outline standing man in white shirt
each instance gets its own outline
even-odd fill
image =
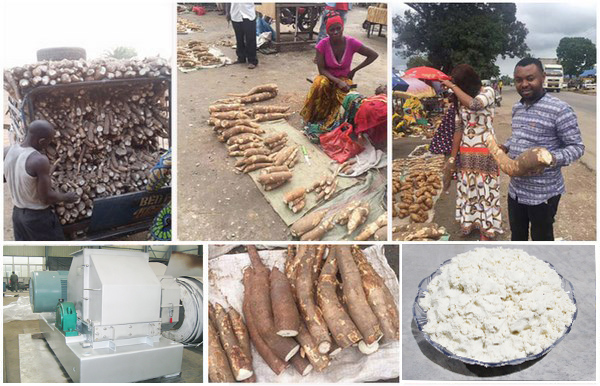
[[[236,63],[248,63],[248,69],[254,69],[258,63],[257,57],[256,34],[256,13],[254,3],[231,3],[226,5],[226,14],[227,20],[232,22],[236,37],[236,49],[237,59]]]

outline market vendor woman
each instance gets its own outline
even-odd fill
[[[326,21],[326,30],[328,37],[320,41],[316,46],[317,55],[316,57],[319,74],[314,80],[308,94],[303,108],[300,113],[306,124],[319,124],[322,129],[327,129],[333,124],[337,117],[344,98],[348,92],[354,76],[356,72],[372,63],[378,57],[377,53],[355,38],[343,35],[343,20],[338,14],[334,14]],[[354,53],[358,53],[366,57],[359,65],[351,70],[351,66]]]

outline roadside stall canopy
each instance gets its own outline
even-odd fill
[[[403,91],[398,91],[394,90],[393,95],[400,98],[412,98],[410,97],[422,98],[433,97],[437,94],[434,88],[419,79],[415,78],[401,77],[403,78],[399,78],[408,84],[408,88]]]
[[[596,76],[596,69],[589,69],[591,70],[586,70],[579,75],[581,77],[587,77]]]
[[[439,81],[444,80],[449,80],[452,78],[440,70],[431,67],[423,66],[415,67],[407,70],[403,77],[404,79],[409,78],[415,78],[425,80]]]

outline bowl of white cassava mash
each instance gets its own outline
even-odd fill
[[[552,265],[517,249],[493,248],[479,248],[460,254],[445,262],[433,273],[421,281],[413,307],[413,317],[419,329],[430,344],[448,357],[467,363],[491,367],[514,365],[542,357],[558,344],[569,332],[577,315],[576,300],[572,284],[558,273]]]

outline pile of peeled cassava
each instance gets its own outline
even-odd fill
[[[366,355],[371,354],[378,350],[380,344],[399,340],[399,314],[393,295],[359,248],[346,245],[331,246],[301,245],[288,247],[288,254],[283,273],[278,269],[265,266],[254,246],[248,246],[248,253],[252,264],[243,271],[244,294],[241,313],[233,308],[226,309],[220,304],[211,305],[209,311],[209,377],[211,382],[257,381],[253,368],[251,345],[275,374],[281,374],[290,364],[302,377],[313,371],[321,372],[325,370],[342,350],[358,350]]]
[[[163,150],[161,142],[169,138],[169,86],[166,77],[170,77],[169,62],[159,57],[140,60],[118,60],[110,59],[45,61],[4,70],[5,88],[13,105],[22,106],[27,94],[39,87],[48,87],[41,93],[30,97],[33,113],[30,117],[27,109],[28,121],[43,119],[53,124],[56,130],[56,139],[45,150],[51,164],[51,176],[53,184],[61,192],[74,191],[81,199],[75,203],[59,203],[55,209],[62,224],[68,224],[90,217],[93,211],[93,199],[144,190],[149,172],[158,160]],[[19,116],[13,116],[18,142],[24,138],[26,125]],[[86,87],[86,82],[102,81],[104,83]]]

